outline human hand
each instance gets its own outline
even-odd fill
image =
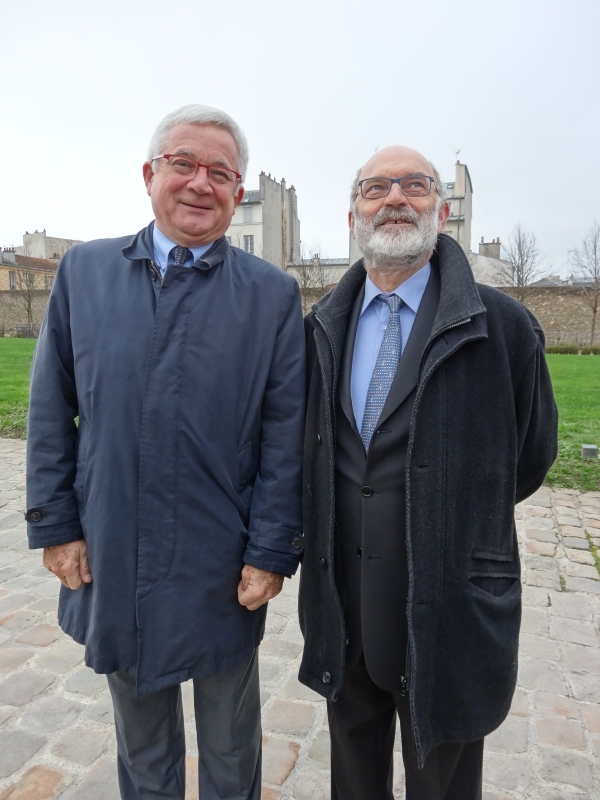
[[[92,583],[92,578],[88,561],[87,547],[84,539],[45,548],[43,555],[43,565],[60,579],[64,586],[73,590],[77,589],[84,583]]]
[[[250,565],[246,565],[243,569],[241,578],[238,588],[238,599],[240,604],[252,611],[257,609],[269,600],[278,595],[281,591],[284,577],[283,575],[262,570]]]

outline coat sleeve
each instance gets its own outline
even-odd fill
[[[77,414],[78,408],[69,320],[69,307],[66,256],[59,268],[38,339],[31,370],[31,385],[27,437],[27,514],[29,545],[32,549],[62,544],[83,538],[74,486],[76,471]]]
[[[245,563],[269,571],[290,576],[295,573],[303,547],[303,538],[301,530],[302,457],[305,398],[305,355],[302,311],[298,284],[288,284],[287,301],[282,312],[262,406],[261,425],[260,465],[252,495],[249,524],[249,540],[244,559]]]
[[[557,455],[557,439],[558,413],[554,398],[551,380],[544,353],[545,347],[543,332],[537,329],[537,343],[528,361],[518,387],[516,402],[517,423],[519,434],[519,452],[517,470],[516,503],[521,502],[535,492],[542,484]]]

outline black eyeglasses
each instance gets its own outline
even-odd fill
[[[434,178],[430,176],[420,175],[409,175],[399,178],[374,177],[361,180],[358,184],[362,197],[366,199],[380,199],[386,197],[390,192],[393,184],[398,184],[404,196],[409,197],[423,197],[429,195],[431,191],[431,187],[434,182]]]

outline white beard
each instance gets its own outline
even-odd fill
[[[364,256],[367,267],[382,274],[406,271],[428,257],[435,247],[438,234],[438,210],[437,203],[435,208],[421,214],[409,207],[401,210],[383,208],[371,218],[358,214],[355,210],[354,219],[354,232],[358,245]],[[399,220],[413,223],[410,228],[389,226],[384,229],[381,225],[388,220]]]

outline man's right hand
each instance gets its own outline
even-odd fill
[[[44,549],[43,563],[46,568],[58,577],[65,586],[73,590],[77,589],[84,583],[92,583],[92,578],[88,561],[87,547],[85,541],[81,539],[76,541],[50,547]]]

